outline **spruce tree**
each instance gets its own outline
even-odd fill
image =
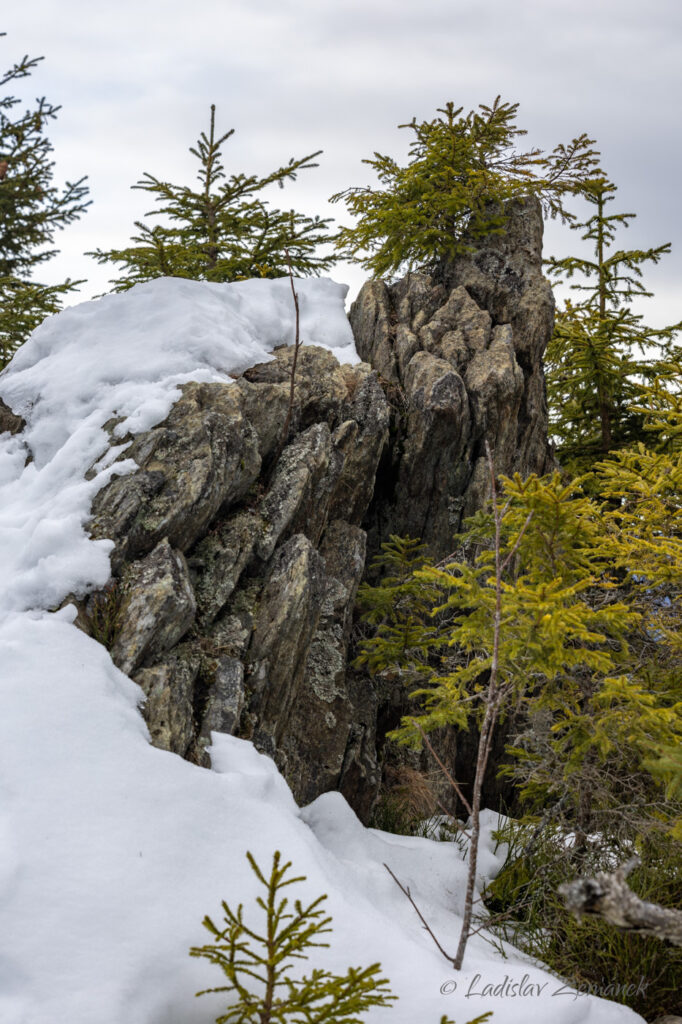
[[[592,244],[592,258],[570,257],[548,260],[549,273],[558,281],[568,280],[582,298],[575,302],[568,300],[557,316],[554,334],[547,352],[546,361],[551,428],[557,441],[559,457],[566,466],[580,472],[591,465],[595,458],[642,439],[642,418],[634,406],[641,405],[645,387],[659,372],[656,355],[671,343],[681,323],[656,330],[646,325],[642,316],[634,314],[630,306],[634,298],[652,296],[642,282],[643,266],[657,263],[670,249],[670,243],[645,250],[627,250],[615,248],[616,233],[636,215],[629,213],[608,213],[607,205],[615,199],[616,186],[605,178],[585,186],[583,195],[594,211],[588,219],[572,226],[583,231],[582,238]]]
[[[209,133],[203,132],[190,152],[199,161],[198,187],[174,184],[160,179],[146,172],[133,188],[150,193],[161,206],[145,215],[166,218],[164,223],[151,226],[142,221],[134,222],[138,231],[129,247],[89,253],[101,264],[112,263],[121,265],[122,276],[112,282],[114,291],[123,291],[138,283],[165,276],[220,282],[236,281],[254,277],[272,278],[287,275],[289,267],[298,275],[318,274],[331,266],[334,258],[318,254],[318,247],[330,241],[329,220],[272,208],[260,195],[266,187],[275,184],[283,188],[286,180],[295,180],[299,171],[317,166],[314,161],[321,151],[296,159],[266,175],[226,174],[221,154],[224,144],[234,133],[234,128],[217,137],[215,126],[215,105],[211,105]]]
[[[4,93],[9,84],[28,77],[43,58],[24,57],[0,77],[0,232],[0,369],[4,366],[30,333],[45,317],[61,308],[62,297],[83,282],[68,280],[56,285],[45,285],[33,280],[34,270],[52,258],[58,251],[52,247],[55,232],[79,218],[89,205],[84,177],[59,187],[53,184],[52,146],[45,133],[48,123],[56,118],[60,107],[49,103],[44,97],[36,99],[34,107],[19,114],[16,109],[21,99]]]
[[[516,148],[517,140],[527,133],[516,124],[518,105],[501,102],[499,95],[491,106],[483,105],[465,115],[449,101],[435,119],[399,125],[413,133],[408,164],[402,167],[394,158],[377,153],[363,161],[374,169],[382,188],[352,187],[334,195],[331,202],[343,200],[358,222],[339,231],[337,245],[341,256],[358,263],[378,277],[390,276],[406,270],[424,269],[430,272],[441,272],[459,255],[470,251],[476,238],[502,231],[506,222],[503,205],[508,200],[535,195],[541,200],[546,214],[572,220],[563,200],[598,174],[598,155],[588,137],[584,134],[546,154],[536,147],[525,151]]]
[[[526,725],[509,749],[505,770],[532,813],[553,808],[561,829],[572,832],[575,855],[589,847],[589,834],[597,832],[604,849],[625,848],[641,835],[682,838],[682,693],[679,670],[682,647],[682,451],[655,453],[640,444],[597,464],[591,487],[559,476],[503,479],[491,509],[470,519],[453,556],[437,567],[425,564],[414,541],[393,539],[384,552],[389,578],[359,593],[376,634],[363,643],[360,658],[375,673],[403,680],[420,704],[389,737],[419,747],[429,732],[444,728],[468,730],[475,721],[481,733],[469,811],[474,852],[482,782],[496,723],[507,711],[524,709]],[[653,427],[666,434],[666,413],[662,406],[651,415]],[[453,962],[459,968],[469,926],[466,916],[459,950]],[[465,909],[471,902],[476,855],[473,851]],[[670,410],[673,431],[680,408]]]
[[[249,851],[247,855],[249,865],[266,892],[256,900],[265,917],[262,928],[246,922],[242,904],[235,911],[223,901],[224,927],[218,927],[208,916],[202,921],[214,941],[190,950],[190,955],[207,959],[221,969],[229,984],[199,992],[233,992],[233,1003],[217,1020],[216,1024],[355,1024],[361,1024],[360,1014],[374,1006],[389,1006],[397,997],[390,994],[387,980],[380,977],[380,965],[376,963],[366,968],[349,968],[345,975],[337,975],[316,967],[309,976],[298,978],[291,973],[296,960],[305,960],[315,948],[329,946],[319,938],[330,931],[331,918],[325,915],[322,905],[327,897],[322,895],[305,907],[298,899],[291,905],[282,890],[305,880],[305,876],[290,877],[291,862],[282,863],[279,851],[274,854],[270,874],[266,877]]]
[[[461,729],[486,715],[487,692],[484,684],[490,673],[497,629],[496,669],[501,697],[499,708],[523,704],[534,725],[512,754],[509,774],[516,779],[533,807],[565,796],[566,810],[584,831],[594,825],[593,811],[604,821],[622,802],[625,782],[617,777],[616,765],[621,765],[633,789],[662,797],[662,787],[677,792],[682,780],[665,772],[666,753],[682,739],[682,692],[679,669],[682,646],[682,451],[654,452],[641,444],[597,463],[590,491],[601,497],[587,497],[582,479],[567,482],[557,473],[545,478],[502,478],[498,512],[481,511],[469,520],[454,555],[439,567],[420,561],[415,541],[392,538],[383,558],[390,574],[375,586],[362,586],[358,597],[376,633],[362,643],[360,659],[371,671],[402,679],[422,705],[421,711],[407,716],[393,738],[419,746],[425,732],[449,726]],[[651,413],[661,431],[664,412]],[[671,807],[672,825],[679,810]]]

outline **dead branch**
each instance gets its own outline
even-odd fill
[[[282,432],[281,447],[285,445],[287,439],[292,417],[294,402],[295,377],[299,350],[301,346],[300,333],[300,316],[298,295],[295,289],[289,251],[287,247],[285,253],[289,277],[295,310],[295,336],[293,357],[292,361],[290,391],[288,407],[286,416]]]
[[[517,552],[519,548],[524,535],[533,517],[533,512],[531,511],[528,515],[521,530],[518,535],[512,548],[501,567],[500,572],[503,573],[507,568]]]
[[[562,884],[558,890],[565,901],[567,908],[579,921],[584,914],[601,918],[611,925],[621,930],[665,940],[682,947],[682,911],[663,907],[640,899],[629,887],[625,880],[628,874],[642,862],[635,855],[612,873],[599,872],[592,878],[585,878]]]
[[[425,731],[421,725],[416,719],[412,718],[411,722],[419,732],[423,741],[443,772],[468,813],[470,816],[473,812],[470,804],[462,792],[460,787],[435,751]]]
[[[430,936],[441,953],[453,966],[455,962],[453,957],[446,953],[420,911],[411,895],[410,888],[403,885],[388,866],[385,862],[383,865],[391,876],[396,884],[407,898],[421,921],[424,928]]]

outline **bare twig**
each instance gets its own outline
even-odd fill
[[[293,297],[295,310],[295,336],[294,349],[291,372],[291,379],[289,401],[287,412],[282,432],[280,448],[282,448],[286,442],[292,418],[294,399],[295,378],[299,348],[301,347],[300,332],[300,313],[298,296],[294,285],[294,281],[289,251],[286,247],[285,252],[291,289]]]
[[[511,561],[517,552],[519,548],[522,539],[533,517],[533,512],[531,511],[528,515],[512,549],[503,563],[500,570],[501,574],[505,572]]]
[[[501,697],[498,684],[499,656],[502,610],[501,522],[503,511],[498,505],[493,456],[486,440],[486,453],[489,464],[491,484],[491,493],[495,533],[494,542],[495,568],[495,606],[493,624],[493,647],[484,716],[480,732],[474,781],[471,817],[471,837],[469,848],[468,868],[463,917],[457,952],[453,964],[456,970],[461,969],[471,926],[480,834],[480,812],[483,780],[487,766]]]
[[[503,576],[517,552],[532,518],[532,511],[528,516],[511,549],[503,560],[502,555],[502,522],[512,499],[503,506],[498,503],[498,497],[493,456],[489,445],[486,441],[486,454],[489,466],[494,532],[494,567],[495,601],[493,619],[492,650],[487,689],[484,699],[484,713],[480,729],[471,803],[467,800],[453,776],[436,753],[417,719],[411,719],[425,744],[469,814],[470,824],[467,876],[462,923],[456,955],[453,959],[442,949],[411,897],[409,890],[401,885],[386,865],[387,869],[412,904],[420,919],[443,955],[451,962],[456,970],[461,969],[468,939],[473,934],[472,923],[480,832],[480,816],[483,781],[491,753],[497,719],[501,707],[510,690],[509,686],[500,681],[500,660]]]
[[[411,722],[419,732],[423,741],[445,775],[454,790],[464,806],[468,814],[472,815],[472,809],[469,802],[462,792],[460,787],[435,751],[425,731],[421,725],[416,719],[412,718]]]
[[[421,921],[424,928],[430,936],[441,953],[449,962],[455,965],[454,959],[445,951],[438,940],[420,911],[411,895],[410,889],[402,884],[386,863],[382,864],[391,876],[396,884],[407,898]]]

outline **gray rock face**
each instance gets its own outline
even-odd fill
[[[331,437],[329,427],[323,422],[312,426],[301,434],[282,452],[268,491],[259,507],[262,523],[261,536],[256,540],[255,549],[258,556],[265,561],[271,557],[277,545],[283,538],[305,522],[308,530],[319,536],[324,526],[324,519],[319,513],[325,506],[313,498],[319,496],[320,487],[329,467],[331,452]]]
[[[199,744],[202,751],[210,742],[210,735],[212,731],[234,734],[238,732],[246,699],[243,663],[237,658],[222,656],[216,660],[202,722]]]
[[[164,537],[175,547],[184,552],[203,534],[222,506],[232,504],[242,498],[257,478],[261,467],[258,434],[242,413],[239,392],[229,385],[190,383],[184,387],[182,396],[161,425],[137,437],[119,458],[132,458],[141,468],[134,474],[113,479],[96,497],[93,503],[90,530],[93,537],[107,537],[115,540],[116,546],[111,557],[114,571],[126,561],[145,555]]]
[[[145,693],[143,712],[154,745],[185,757],[190,751],[194,738],[193,700],[195,687],[201,664],[201,652],[191,644],[180,644],[167,659],[137,672],[133,677]]]
[[[356,716],[346,681],[347,655],[355,596],[364,571],[366,539],[364,531],[338,519],[329,526],[319,552],[324,569],[318,600],[316,629],[307,642],[303,670],[278,748],[279,757],[287,773],[297,779],[299,798],[307,804],[323,791],[335,788],[347,766],[346,759]]]
[[[8,432],[12,435],[19,433],[25,428],[25,422],[20,416],[15,414],[0,398],[0,434]]]
[[[482,506],[488,487],[485,441],[493,448],[498,472],[543,472],[550,466],[541,357],[552,327],[553,297],[540,272],[541,216],[535,203],[512,207],[508,234],[491,239],[439,280],[415,273],[394,285],[368,282],[352,308],[351,319],[363,364],[342,367],[328,351],[308,345],[300,349],[288,437],[283,436],[289,402],[293,349],[279,349],[272,361],[252,367],[231,384],[188,384],[165,422],[135,439],[120,458],[134,458],[139,470],[112,480],[93,503],[91,533],[116,541],[112,564],[124,594],[111,656],[141,684],[146,696],[144,711],[153,743],[205,766],[212,731],[246,737],[275,758],[300,803],[339,788],[366,821],[379,790],[384,737],[407,709],[405,693],[352,668],[354,602],[369,559],[391,532],[422,537],[438,557],[447,555],[463,516]],[[446,753],[461,765],[467,752],[458,744]]]
[[[304,535],[296,534],[282,547],[273,561],[262,592],[247,657],[247,667],[254,708],[258,709],[258,726],[255,733],[263,746],[273,743],[272,754],[279,747],[286,724],[290,716],[304,670],[308,650],[318,624],[323,591],[324,567],[319,554]]]
[[[153,662],[170,649],[183,637],[192,624],[196,610],[196,602],[190,582],[187,564],[181,553],[173,550],[168,541],[164,538],[148,556],[131,565],[126,574],[124,595],[119,615],[122,624],[111,649],[112,661],[129,676],[142,664]]]
[[[485,240],[474,255],[459,259],[442,282],[414,273],[390,287],[379,281],[365,284],[352,308],[351,320],[359,353],[384,376],[395,393],[393,443],[385,469],[387,479],[379,481],[369,519],[372,552],[391,533],[423,538],[438,559],[446,556],[462,520],[483,505],[488,485],[485,444],[490,444],[498,473],[545,473],[553,464],[547,441],[547,413],[541,359],[552,332],[554,305],[551,290],[541,271],[542,216],[535,200],[511,204],[508,232]]]
[[[299,799],[309,799],[339,783],[356,717],[344,681],[355,594],[364,570],[365,534],[360,525],[372,497],[377,468],[388,439],[389,407],[376,375],[367,364],[342,368],[328,351],[307,346],[300,353],[288,444],[282,435],[289,402],[291,349],[280,349],[272,362],[256,366],[233,384],[187,385],[166,421],[135,440],[122,455],[137,461],[139,471],[115,479],[96,496],[90,532],[116,540],[113,562],[123,594],[112,651],[113,660],[139,683],[147,696],[144,711],[153,744],[207,766],[211,731],[221,731],[247,737],[276,758]],[[360,772],[375,771],[377,766],[365,757]],[[317,767],[328,745],[324,770]]]
[[[188,563],[193,577],[199,621],[204,625],[210,625],[225,607],[239,580],[242,572],[253,556],[254,547],[262,531],[262,520],[255,511],[247,509],[239,512],[223,523],[195,546]]]

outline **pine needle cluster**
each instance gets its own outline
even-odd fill
[[[349,968],[345,975],[335,975],[326,970],[314,969],[310,975],[300,977],[290,974],[295,961],[307,959],[312,949],[329,946],[319,938],[330,931],[331,917],[325,915],[322,905],[327,897],[322,895],[305,907],[298,899],[291,905],[282,890],[305,880],[305,876],[288,877],[292,862],[283,863],[278,850],[274,855],[270,874],[266,877],[250,852],[246,854],[250,866],[266,893],[255,901],[266,917],[262,931],[246,923],[242,904],[235,911],[223,901],[224,927],[219,927],[207,916],[203,923],[215,941],[190,950],[190,955],[205,958],[219,967],[228,980],[227,985],[199,992],[233,992],[235,1002],[216,1019],[216,1024],[362,1024],[360,1015],[373,1006],[389,1006],[396,997],[390,993],[388,980],[380,977],[381,966],[377,963],[365,968]]]
[[[538,196],[547,214],[570,221],[574,217],[563,201],[598,174],[598,157],[593,141],[584,134],[546,153],[537,148],[519,150],[515,144],[526,132],[516,124],[518,105],[502,102],[499,95],[490,106],[483,104],[468,113],[448,102],[435,119],[399,125],[412,133],[408,163],[403,167],[392,157],[378,153],[365,161],[374,171],[382,187],[352,187],[334,195],[331,202],[343,201],[357,222],[339,231],[337,246],[342,257],[359,263],[379,278],[418,268],[438,273],[459,255],[469,252],[478,238],[503,231],[507,219],[502,205],[510,199]]]

